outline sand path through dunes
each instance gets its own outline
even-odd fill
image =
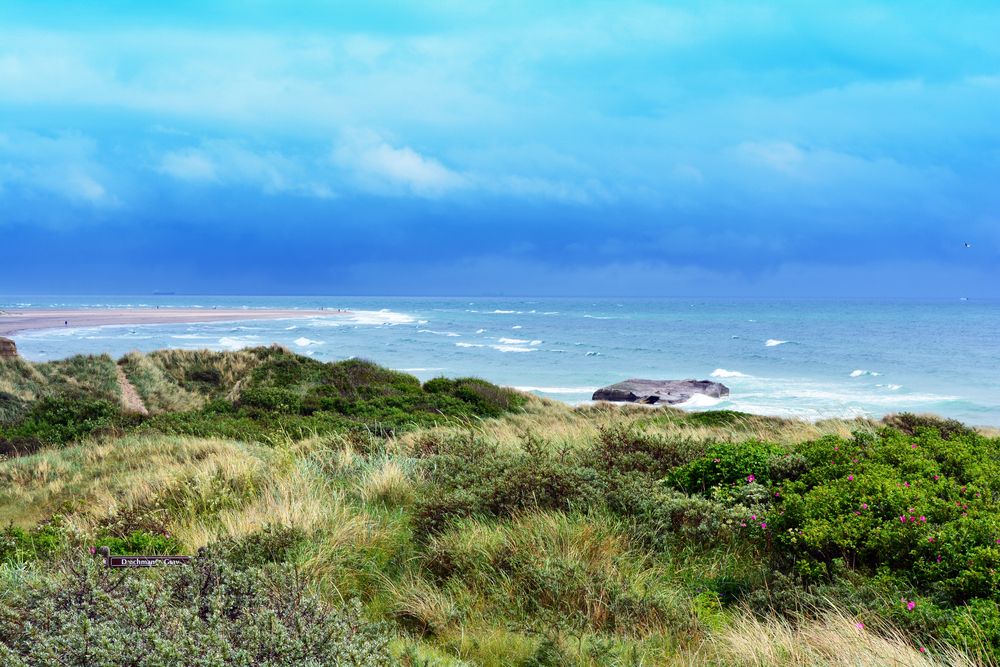
[[[126,412],[140,414],[144,416],[148,416],[149,412],[138,392],[129,380],[121,367],[116,365],[116,370],[118,382],[121,389],[123,410]]]
[[[29,309],[7,310],[0,312],[0,335],[10,335],[22,331],[42,329],[161,324],[175,324],[307,318],[324,318],[350,315],[350,311],[336,310],[251,309],[153,308],[94,308],[69,310],[47,309]]]

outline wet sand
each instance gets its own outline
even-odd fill
[[[8,336],[15,333],[30,330],[58,328],[72,328],[119,325],[180,324],[206,322],[218,322],[333,317],[348,315],[349,311],[324,310],[230,309],[165,308],[110,308],[106,309],[84,309],[66,310],[44,309],[24,309],[0,311],[0,335]]]

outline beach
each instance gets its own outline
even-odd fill
[[[41,308],[33,309],[0,310],[0,335],[8,336],[19,332],[45,329],[166,324],[195,324],[199,323],[274,320],[302,318],[333,317],[348,315],[347,311],[330,310],[219,308],[113,308],[56,309]]]

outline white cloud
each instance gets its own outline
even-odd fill
[[[0,196],[13,193],[25,196],[54,195],[72,204],[97,208],[117,207],[121,202],[108,185],[112,179],[107,169],[96,159],[97,147],[92,139],[76,133],[64,133],[50,136],[29,132],[17,132],[9,134],[0,134]]]
[[[309,197],[328,198],[334,196],[332,189],[305,160],[290,158],[279,152],[271,150],[258,151],[247,148],[238,142],[230,140],[206,140],[198,146],[169,151],[163,154],[158,165],[159,171],[176,179],[194,184],[214,184],[255,187],[267,194],[290,194]]]
[[[160,164],[160,171],[180,180],[196,182],[213,182],[218,179],[216,165],[204,151],[189,148],[166,153],[163,157]]]
[[[467,177],[450,169],[437,160],[423,155],[408,146],[394,147],[372,130],[352,130],[345,133],[343,138],[334,149],[333,159],[336,164],[350,174],[362,188],[385,194],[411,194],[423,197],[435,198],[469,185]]]

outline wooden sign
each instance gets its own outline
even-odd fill
[[[96,550],[96,551],[104,560],[106,566],[110,568],[132,568],[165,567],[189,564],[192,558],[187,556],[112,556],[108,547],[103,546]]]
[[[132,568],[161,567],[181,565],[187,564],[192,558],[188,556],[108,556],[106,559],[107,566],[111,568]]]

